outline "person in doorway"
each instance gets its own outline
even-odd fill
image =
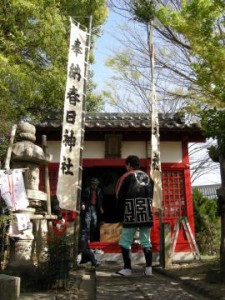
[[[129,155],[126,160],[126,166],[127,172],[119,178],[116,187],[117,207],[119,219],[122,223],[123,227],[119,243],[122,252],[124,267],[122,270],[116,272],[116,275],[123,276],[128,276],[132,275],[131,258],[131,246],[137,229],[139,229],[140,235],[140,241],[144,254],[146,262],[146,266],[143,274],[147,276],[152,276],[152,252],[150,236],[150,230],[153,225],[152,203],[153,195],[153,182],[148,174],[140,170],[139,158],[134,155]]]
[[[82,196],[81,207],[81,211],[85,211],[85,222],[87,237],[90,242],[94,241],[97,227],[98,223],[98,215],[104,213],[103,206],[103,193],[101,189],[98,185],[99,185],[99,180],[96,178],[92,178],[90,182],[90,186],[86,188]]]

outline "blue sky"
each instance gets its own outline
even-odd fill
[[[110,13],[106,23],[104,24],[103,29],[102,35],[97,39],[94,50],[95,62],[91,67],[94,72],[94,80],[98,85],[98,90],[104,89],[105,84],[108,79],[113,75],[113,71],[105,65],[105,61],[107,57],[111,55],[113,50],[121,47],[114,37],[117,33],[118,36],[117,28],[118,24],[125,21],[122,17],[110,11]],[[202,176],[195,181],[193,185],[200,185],[220,183],[221,181],[219,166],[218,164],[218,169],[208,173],[207,175]],[[199,153],[200,157],[202,155]]]
[[[95,60],[95,64],[91,65],[91,70],[95,71],[94,72],[94,81],[98,84],[98,88],[101,89],[104,87],[104,82],[108,79],[113,75],[113,71],[105,65],[105,59],[112,54],[111,51],[116,48],[114,47],[119,47],[118,43],[114,37],[114,33],[117,31],[116,27],[118,23],[123,18],[110,11],[107,21],[103,26],[102,33],[101,37],[97,38],[94,51]]]

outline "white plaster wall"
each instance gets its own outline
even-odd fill
[[[170,163],[174,162],[178,163],[182,162],[182,146],[181,142],[161,142],[160,146],[161,154],[161,162],[165,162]],[[129,142],[125,141],[127,142],[122,142],[121,154],[122,158],[126,158],[129,155],[133,154],[138,156],[143,159],[147,158],[146,157],[146,144],[144,141],[136,142]],[[104,158],[105,152],[105,145],[104,141],[85,141],[84,146],[83,158]],[[60,149],[61,143],[57,141],[48,141],[48,153],[51,153],[53,156],[52,162],[59,162],[60,158]]]
[[[160,146],[161,158],[161,162],[174,163],[172,162],[181,163],[182,161],[183,156],[182,153],[182,143],[180,142],[162,142]]]
[[[145,159],[146,157],[146,142],[142,141],[134,142],[123,141],[125,142],[122,142],[121,153],[121,158],[125,158],[129,155],[136,155],[141,159]]]
[[[83,158],[104,158],[105,156],[105,142],[103,141],[85,141],[84,144]]]
[[[161,162],[168,163],[176,162],[177,163],[181,163],[182,161],[182,146],[181,142],[161,142],[160,146],[161,156]],[[140,158],[141,158],[145,159],[147,154],[146,155],[146,143],[144,142],[122,142],[122,158],[126,158],[128,155],[132,155],[132,154],[136,155]],[[149,144],[150,144],[149,142],[147,149],[147,151],[150,151]]]

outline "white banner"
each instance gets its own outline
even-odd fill
[[[60,161],[57,190],[57,194],[61,209],[76,210],[77,198],[77,191],[79,183],[79,177],[81,157],[81,153],[83,106],[84,78],[85,70],[85,53],[87,37],[87,32],[80,29],[79,25],[75,25],[71,19],[71,26],[70,43],[68,63],[67,74],[67,79],[65,96],[61,146]]]

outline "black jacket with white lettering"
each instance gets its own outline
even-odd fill
[[[127,172],[118,180],[116,188],[117,202],[117,212],[119,221],[123,223],[123,227],[149,227],[153,226],[152,202],[153,196],[153,182],[151,178],[144,172],[140,170],[133,170]]]

